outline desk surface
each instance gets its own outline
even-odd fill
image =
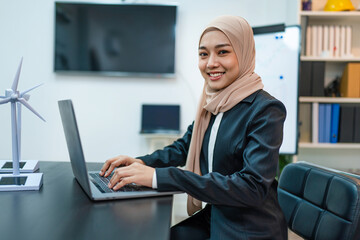
[[[73,176],[70,163],[64,162],[40,162],[40,172],[44,173],[43,178],[43,185],[40,191],[6,192],[0,192],[0,239],[38,239],[61,240],[68,239],[85,240],[114,239],[154,240],[169,239],[169,230],[171,218],[172,202],[172,196],[164,197],[94,202],[89,199]],[[98,170],[102,164],[92,163],[88,165],[88,170]]]

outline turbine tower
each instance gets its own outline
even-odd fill
[[[2,104],[11,103],[11,112],[12,134],[12,147],[13,169],[13,175],[20,175],[20,168],[19,164],[20,160],[20,153],[21,121],[21,104],[27,108],[40,118],[41,120],[45,121],[45,119],[30,106],[28,102],[30,95],[27,93],[43,84],[40,84],[27,90],[23,92],[18,92],[18,85],[20,73],[22,65],[23,58],[22,57],[14,79],[11,89],[6,89],[5,96],[0,96],[0,105]]]

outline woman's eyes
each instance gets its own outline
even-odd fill
[[[225,50],[221,50],[217,53],[220,55],[225,54],[230,52],[226,50]]]
[[[219,50],[217,54],[219,55],[223,55],[229,53],[229,51],[227,50]],[[204,57],[208,56],[208,53],[204,52],[200,52],[199,55],[200,57]]]

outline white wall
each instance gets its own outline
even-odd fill
[[[181,105],[181,127],[184,131],[193,120],[197,102],[202,86],[202,79],[197,69],[197,46],[199,34],[205,25],[216,16],[226,14],[243,16],[254,26],[282,23],[292,24],[296,23],[296,12],[297,4],[289,3],[285,0],[230,0],[226,1],[204,0],[178,0],[178,9],[176,51],[176,78],[172,79],[138,78],[62,75],[53,73],[54,22],[54,1],[44,0],[14,0],[0,2],[0,95],[4,95],[4,90],[10,87],[20,59],[23,55],[24,59],[18,90],[25,90],[41,82],[46,84],[31,92],[30,104],[48,121],[43,122],[25,108],[23,112],[22,153],[22,159],[36,159],[48,161],[69,161],[57,104],[57,100],[70,98],[74,101],[80,130],[87,161],[103,161],[118,154],[127,154],[133,156],[145,154],[149,151],[147,140],[139,134],[140,126],[140,108],[142,103],[176,103]],[[0,159],[11,159],[10,105],[0,105]],[[145,2],[158,3],[171,3],[171,1],[161,0]]]

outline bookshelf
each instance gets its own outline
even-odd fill
[[[323,65],[323,86],[326,87],[337,77],[341,77],[345,68],[348,63],[360,63],[360,11],[328,12],[321,11],[325,5],[327,1],[319,0],[313,0],[313,11],[305,11],[299,10],[299,22],[302,31],[301,42],[302,46],[300,56],[301,64],[312,64],[318,62]],[[340,142],[334,143],[327,143],[319,142],[319,139],[313,138],[314,132],[319,131],[319,113],[318,109],[320,104],[335,104],[356,106],[360,106],[360,98],[330,97],[322,96],[302,95],[299,93],[299,149],[298,160],[311,161],[313,158],[315,163],[326,165],[336,168],[342,168],[343,161],[338,163],[339,158],[343,160],[352,162],[351,167],[360,167],[359,157],[360,151],[360,143],[351,142],[351,143]],[[333,25],[348,26],[351,30],[351,54],[344,54],[336,55],[332,52],[324,52],[318,54],[314,54],[307,44],[309,45],[308,26],[329,26]],[[353,4],[356,8],[360,2],[359,0],[352,0]],[[305,73],[303,66],[300,70],[300,76]],[[314,82],[308,82],[313,88]],[[313,81],[314,76],[313,74],[310,81]]]

